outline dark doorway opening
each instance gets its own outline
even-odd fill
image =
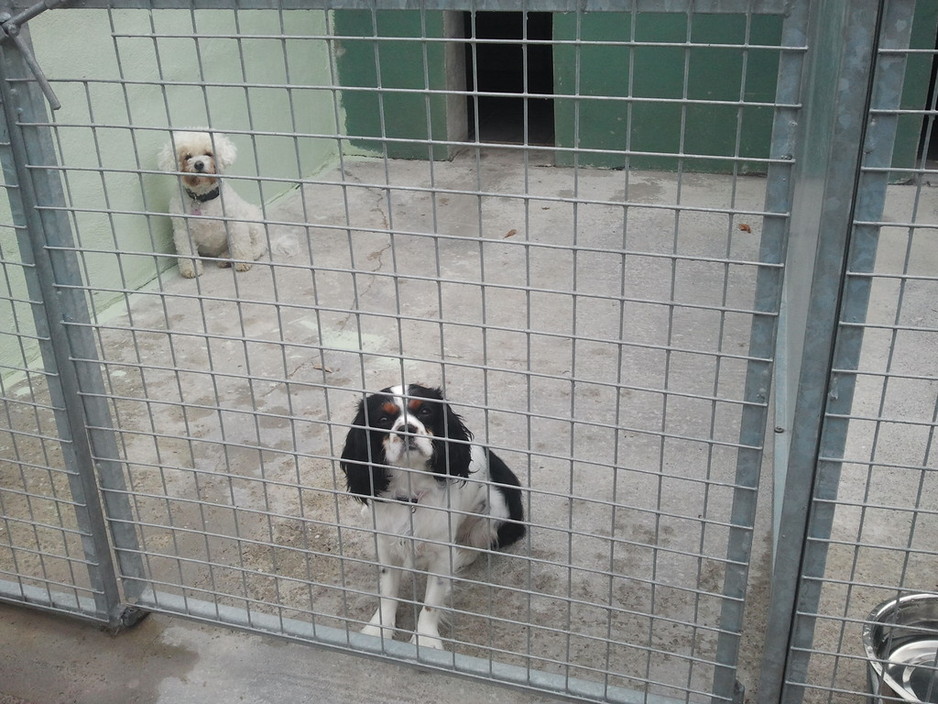
[[[470,138],[486,142],[552,145],[554,139],[553,116],[553,69],[552,48],[549,42],[552,36],[552,19],[550,13],[528,12],[466,12],[465,16],[465,36],[479,41],[467,44],[467,86],[472,90],[505,95],[469,97],[468,113]],[[527,114],[527,134],[525,134],[525,114]],[[525,43],[529,40],[544,43]],[[485,42],[486,38],[497,42]],[[546,97],[523,97],[541,95]]]
[[[919,154],[923,155],[926,162],[932,162],[927,168],[934,168],[934,162],[938,161],[938,122],[933,115],[925,115],[923,121],[920,149]],[[925,110],[932,111],[936,110],[936,89],[938,89],[938,54],[932,61],[932,71]],[[936,38],[936,50],[938,50],[938,38]]]

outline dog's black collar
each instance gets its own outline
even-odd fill
[[[415,513],[418,507],[420,497],[416,496],[410,496],[400,495],[395,497],[396,501],[407,502],[411,502],[411,512]]]
[[[204,203],[220,196],[220,187],[216,186],[213,190],[203,194],[197,194],[188,189],[185,189],[187,196],[191,199],[200,203]]]
[[[427,491],[421,491],[415,495],[399,493],[393,496],[391,500],[403,503],[411,503],[411,512],[416,512],[421,499],[426,495]]]

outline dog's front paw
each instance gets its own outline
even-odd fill
[[[423,634],[415,633],[410,640],[411,643],[421,648],[430,648],[440,650],[445,650],[443,643],[439,637]]]
[[[185,260],[183,259],[179,261],[178,267],[180,275],[190,279],[202,275],[202,263],[196,260]]]
[[[394,628],[381,627],[370,623],[361,629],[361,634],[387,639],[392,639],[394,634]]]
[[[234,264],[234,269],[239,272],[249,271],[252,268],[252,264],[245,261],[241,261]]]

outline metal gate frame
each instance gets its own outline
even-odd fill
[[[820,594],[834,518],[841,465],[845,449],[850,415],[863,336],[862,322],[866,319],[872,278],[854,275],[871,272],[876,258],[879,226],[853,224],[878,222],[882,218],[897,126],[916,0],[892,0],[876,3],[814,3],[806,24],[811,34],[806,41],[816,52],[806,68],[806,91],[802,119],[805,126],[797,150],[791,225],[776,380],[775,474],[776,486],[773,586],[759,691],[778,693],[778,701],[794,704],[803,700]],[[829,86],[839,86],[832,96]]]
[[[849,1],[845,3],[725,0],[633,0],[626,2],[579,2],[576,10],[757,12],[786,15],[769,179],[763,239],[761,261],[779,266],[761,269],[751,347],[746,394],[728,560],[714,690],[715,702],[742,698],[735,674],[747,587],[749,560],[773,373],[776,386],[776,478],[782,488],[776,508],[774,584],[760,686],[760,701],[800,702],[814,622],[795,613],[810,613],[820,594],[810,577],[822,574],[826,556],[822,537],[829,536],[833,507],[823,501],[836,491],[839,463],[818,458],[842,457],[847,420],[823,422],[823,411],[849,415],[854,378],[841,370],[856,369],[863,328],[838,330],[839,320],[864,320],[869,296],[869,280],[847,277],[845,272],[869,270],[876,250],[877,227],[851,225],[855,219],[874,223],[881,215],[896,125],[905,59],[914,0]],[[270,617],[154,593],[148,585],[124,491],[119,451],[114,440],[86,304],[80,287],[81,277],[49,132],[45,101],[27,53],[28,33],[9,16],[19,8],[15,2],[3,21],[6,37],[24,36],[26,43],[0,43],[0,92],[5,120],[0,125],[0,153],[24,259],[29,263],[27,282],[92,586],[90,599],[65,598],[0,582],[0,598],[86,617],[116,628],[133,623],[153,607],[256,631],[285,634],[341,649],[413,661],[411,647],[390,642],[376,649],[372,640],[343,631]],[[444,670],[588,698],[622,701],[639,700],[634,693],[565,680],[456,655],[422,651],[419,663]],[[297,2],[282,3],[282,8],[373,8],[371,1]],[[87,8],[149,6],[142,0],[86,0],[72,5]],[[542,1],[536,10],[573,10],[566,2]],[[883,171],[859,174],[864,151],[866,161]],[[238,8],[271,6],[263,0],[237,2]],[[40,202],[62,203],[63,211],[35,207]],[[216,0],[199,7],[230,7],[230,2]],[[884,114],[872,125],[868,119],[872,108]],[[191,7],[172,0],[159,7]],[[842,86],[831,100],[830,85]]]
[[[126,519],[131,515],[128,501],[112,494],[102,500],[98,482],[123,487],[123,474],[104,396],[82,400],[78,389],[104,390],[99,368],[92,364],[75,364],[74,358],[96,359],[96,347],[88,327],[89,311],[80,291],[68,288],[66,282],[81,281],[70,225],[65,212],[37,208],[38,202],[66,203],[55,165],[56,156],[47,129],[24,127],[24,123],[39,125],[48,122],[45,95],[32,80],[35,68],[29,65],[28,44],[18,42],[15,48],[8,43],[0,44],[0,96],[5,117],[0,128],[0,155],[23,260],[50,397],[60,435],[59,440],[89,573],[91,597],[87,598],[0,582],[0,597],[68,612],[105,623],[115,630],[134,624],[146,613],[132,605],[140,592],[131,579],[119,584],[111,546],[136,547],[135,533],[127,522],[109,523],[108,518]],[[143,565],[133,551],[118,555],[125,575],[143,576]],[[20,28],[5,15],[2,19],[5,36],[20,36]],[[39,169],[29,170],[27,164],[41,165]],[[76,323],[67,328],[62,321]]]
[[[774,574],[776,581],[760,687],[781,693],[778,700],[794,704],[803,700],[809,681],[809,667],[835,514],[851,416],[880,235],[902,104],[903,83],[908,61],[915,0],[892,0],[867,7],[859,3],[842,11],[826,6],[810,25],[816,30],[812,45],[831,55],[814,66],[834,71],[834,75],[818,80],[810,77],[808,84],[840,85],[861,90],[812,95],[806,101],[805,112],[831,113],[822,119],[835,128],[807,138],[801,165],[824,183],[818,193],[801,198],[809,207],[800,207],[796,194],[788,275],[796,283],[803,268],[800,284],[810,294],[788,296],[788,324],[807,331],[800,350],[788,347],[789,378],[779,383],[778,416],[788,422],[789,437],[777,445],[783,491],[780,498]],[[844,161],[852,167],[842,171]]]

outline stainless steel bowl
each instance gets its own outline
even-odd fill
[[[868,676],[872,702],[879,704],[896,699],[925,704],[938,704],[938,596],[929,594],[913,594],[883,603],[871,612],[863,629],[863,642],[868,662]]]

